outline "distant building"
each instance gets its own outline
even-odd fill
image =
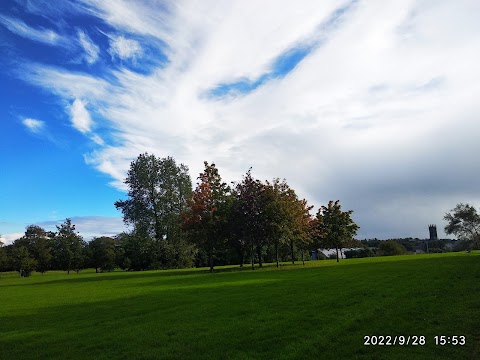
[[[432,224],[428,226],[429,230],[430,237],[429,240],[437,240],[438,238],[437,234],[437,230],[436,225]]]

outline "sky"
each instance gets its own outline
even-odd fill
[[[0,238],[6,244],[21,236],[30,223],[52,230],[68,216],[87,240],[94,236],[113,235],[125,230],[120,212],[115,209],[114,202],[127,196],[124,181],[131,161],[144,151],[160,157],[170,156],[189,167],[193,183],[203,168],[203,161],[214,162],[225,182],[239,181],[251,166],[253,176],[264,181],[284,177],[292,188],[317,209],[331,200],[339,200],[344,210],[353,210],[352,218],[360,227],[357,238],[428,237],[428,224],[437,224],[439,236],[443,238],[444,214],[461,202],[480,206],[480,142],[477,138],[480,133],[480,21],[480,2],[476,0],[332,1],[239,1],[182,1],[2,0],[0,4]]]

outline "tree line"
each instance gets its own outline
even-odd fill
[[[35,270],[42,273],[50,269],[78,272],[85,267],[91,267],[99,271],[110,271],[117,267],[127,270],[143,270],[209,266],[210,272],[218,265],[237,264],[241,266],[262,267],[264,262],[274,262],[278,266],[281,261],[304,261],[310,258],[311,252],[317,249],[335,249],[337,262],[342,248],[364,247],[348,257],[373,256],[367,245],[354,239],[359,227],[352,219],[353,210],[343,211],[339,201],[329,201],[327,205],[321,205],[315,215],[311,214],[312,207],[305,199],[301,199],[285,180],[276,178],[270,181],[255,179],[249,169],[240,181],[233,182],[229,185],[223,181],[215,164],[204,162],[204,170],[199,175],[194,190],[186,165],[176,163],[172,157],[160,158],[145,152],[132,162],[125,181],[128,191],[126,199],[115,201],[115,207],[122,212],[124,221],[131,230],[113,237],[97,237],[88,243],[84,241],[69,219],[57,227],[57,232],[48,232],[36,225],[29,225],[24,235],[9,246],[0,247],[0,270],[17,270],[23,277]],[[474,208],[467,205],[460,204],[444,217],[448,222],[445,231],[459,236],[478,245],[478,227],[480,219]],[[384,243],[377,255],[389,255],[406,250],[393,243]]]
[[[264,262],[276,262],[278,267],[281,261],[304,261],[310,258],[311,251],[319,247],[340,249],[352,243],[359,227],[351,218],[352,211],[342,211],[339,201],[331,201],[314,215],[309,214],[312,208],[305,199],[301,199],[285,180],[262,181],[255,179],[249,169],[241,180],[228,185],[223,181],[215,164],[206,162],[194,189],[186,165],[176,163],[172,157],[160,158],[145,152],[132,162],[125,181],[128,191],[126,199],[115,201],[115,207],[122,212],[124,221],[131,230],[111,238],[105,237],[95,238],[87,244],[79,234],[69,219],[57,227],[57,232],[48,232],[36,225],[28,226],[24,236],[2,250],[0,268],[15,270],[26,276],[34,270],[42,273],[50,269],[79,272],[83,267],[93,267],[100,271],[109,271],[116,267],[128,270],[142,270],[208,266],[212,272],[217,265],[237,264],[262,267]]]
[[[145,153],[131,163],[125,182],[129,190],[127,199],[117,201],[114,206],[122,212],[125,223],[133,229],[129,234],[124,234],[125,254],[131,268],[137,270],[148,268],[183,267],[193,263],[197,266],[208,266],[212,272],[215,265],[236,264],[262,267],[265,261],[278,263],[288,259],[293,263],[299,259],[303,261],[310,256],[310,251],[320,246],[339,249],[351,243],[359,227],[351,218],[352,211],[342,211],[339,201],[330,201],[327,206],[321,206],[315,217],[309,213],[312,208],[305,199],[301,199],[285,180],[262,181],[255,179],[249,169],[241,180],[229,185],[223,181],[215,163],[204,162],[204,171],[198,175],[196,187],[192,188],[187,166],[183,164],[177,165],[173,157],[161,158]],[[141,245],[149,248],[150,259],[145,260],[129,249]]]

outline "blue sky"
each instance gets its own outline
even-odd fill
[[[124,230],[120,215],[112,203],[126,195],[123,182],[131,160],[146,151],[161,157],[171,156],[189,166],[193,180],[202,169],[203,160],[215,162],[226,181],[238,181],[251,165],[255,176],[261,179],[283,178],[315,207],[339,198],[344,207],[354,210],[354,218],[361,227],[359,238],[428,237],[428,224],[437,223],[442,237],[443,215],[460,201],[480,205],[478,156],[480,71],[476,63],[480,55],[480,26],[476,16],[480,9],[478,1],[410,0],[399,2],[367,1],[263,1],[258,3],[239,1],[78,1],[10,0],[0,2],[0,92],[1,120],[0,232],[7,243],[20,236],[27,225],[34,223],[55,231],[55,225],[70,216],[84,238],[100,235],[112,235]]]

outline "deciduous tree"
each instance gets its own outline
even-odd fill
[[[12,253],[12,257],[13,265],[16,271],[23,277],[27,277],[31,275],[32,271],[35,271],[36,262],[29,252],[26,246],[17,244],[16,245],[14,241],[14,245]]]
[[[453,234],[463,240],[467,240],[473,244],[475,248],[480,249],[480,216],[475,208],[468,204],[458,203],[456,207],[445,214],[444,219],[447,223],[444,230],[446,234]]]
[[[115,207],[122,211],[124,222],[129,225],[133,225],[136,230],[147,234],[157,240],[167,239],[171,240],[180,235],[181,227],[180,215],[184,210],[192,192],[191,182],[187,166],[181,164],[177,166],[174,159],[170,157],[164,158],[158,158],[145,152],[131,163],[125,183],[128,187],[128,199],[115,202]]]
[[[406,251],[405,247],[396,241],[392,240],[387,240],[389,241],[382,241],[379,245],[379,249],[377,253],[377,255],[382,256],[386,256],[401,255],[406,253]]]
[[[320,242],[321,247],[326,248],[335,249],[337,262],[339,261],[339,250],[349,246],[354,243],[354,237],[360,227],[351,219],[352,210],[342,212],[339,200],[336,201],[329,201],[328,206],[321,206],[317,213],[317,223]]]
[[[207,253],[209,266],[211,273],[214,269],[214,260],[217,250],[223,248],[226,238],[224,230],[227,219],[230,203],[228,200],[230,190],[226,183],[222,182],[221,177],[214,163],[210,165],[206,161],[204,162],[205,170],[199,175],[197,186],[190,201],[188,207],[183,215],[184,224],[185,228],[189,230],[191,236],[196,244]]]
[[[88,245],[90,249],[91,259],[92,264],[95,268],[97,273],[99,269],[102,271],[112,271],[115,267],[115,239],[108,237],[99,237],[92,239]]]
[[[67,218],[61,225],[57,225],[57,233],[53,241],[54,245],[53,249],[54,253],[54,259],[57,267],[65,271],[69,274],[71,270],[75,270],[77,273],[84,267],[84,249],[86,245],[79,233],[75,231],[75,225],[71,223],[71,219]]]
[[[23,238],[34,257],[36,261],[36,271],[37,271],[43,274],[50,268],[52,259],[51,243],[51,239],[48,237],[48,233],[41,227],[37,225],[30,225],[26,227],[25,234]]]
[[[266,242],[265,214],[266,210],[265,193],[266,189],[264,184],[259,180],[253,178],[251,174],[251,169],[249,169],[241,182],[235,184],[235,200],[234,215],[241,226],[238,229],[237,237],[245,242],[250,252],[252,269],[255,269],[255,254],[257,253],[260,268],[262,265],[262,249]]]

